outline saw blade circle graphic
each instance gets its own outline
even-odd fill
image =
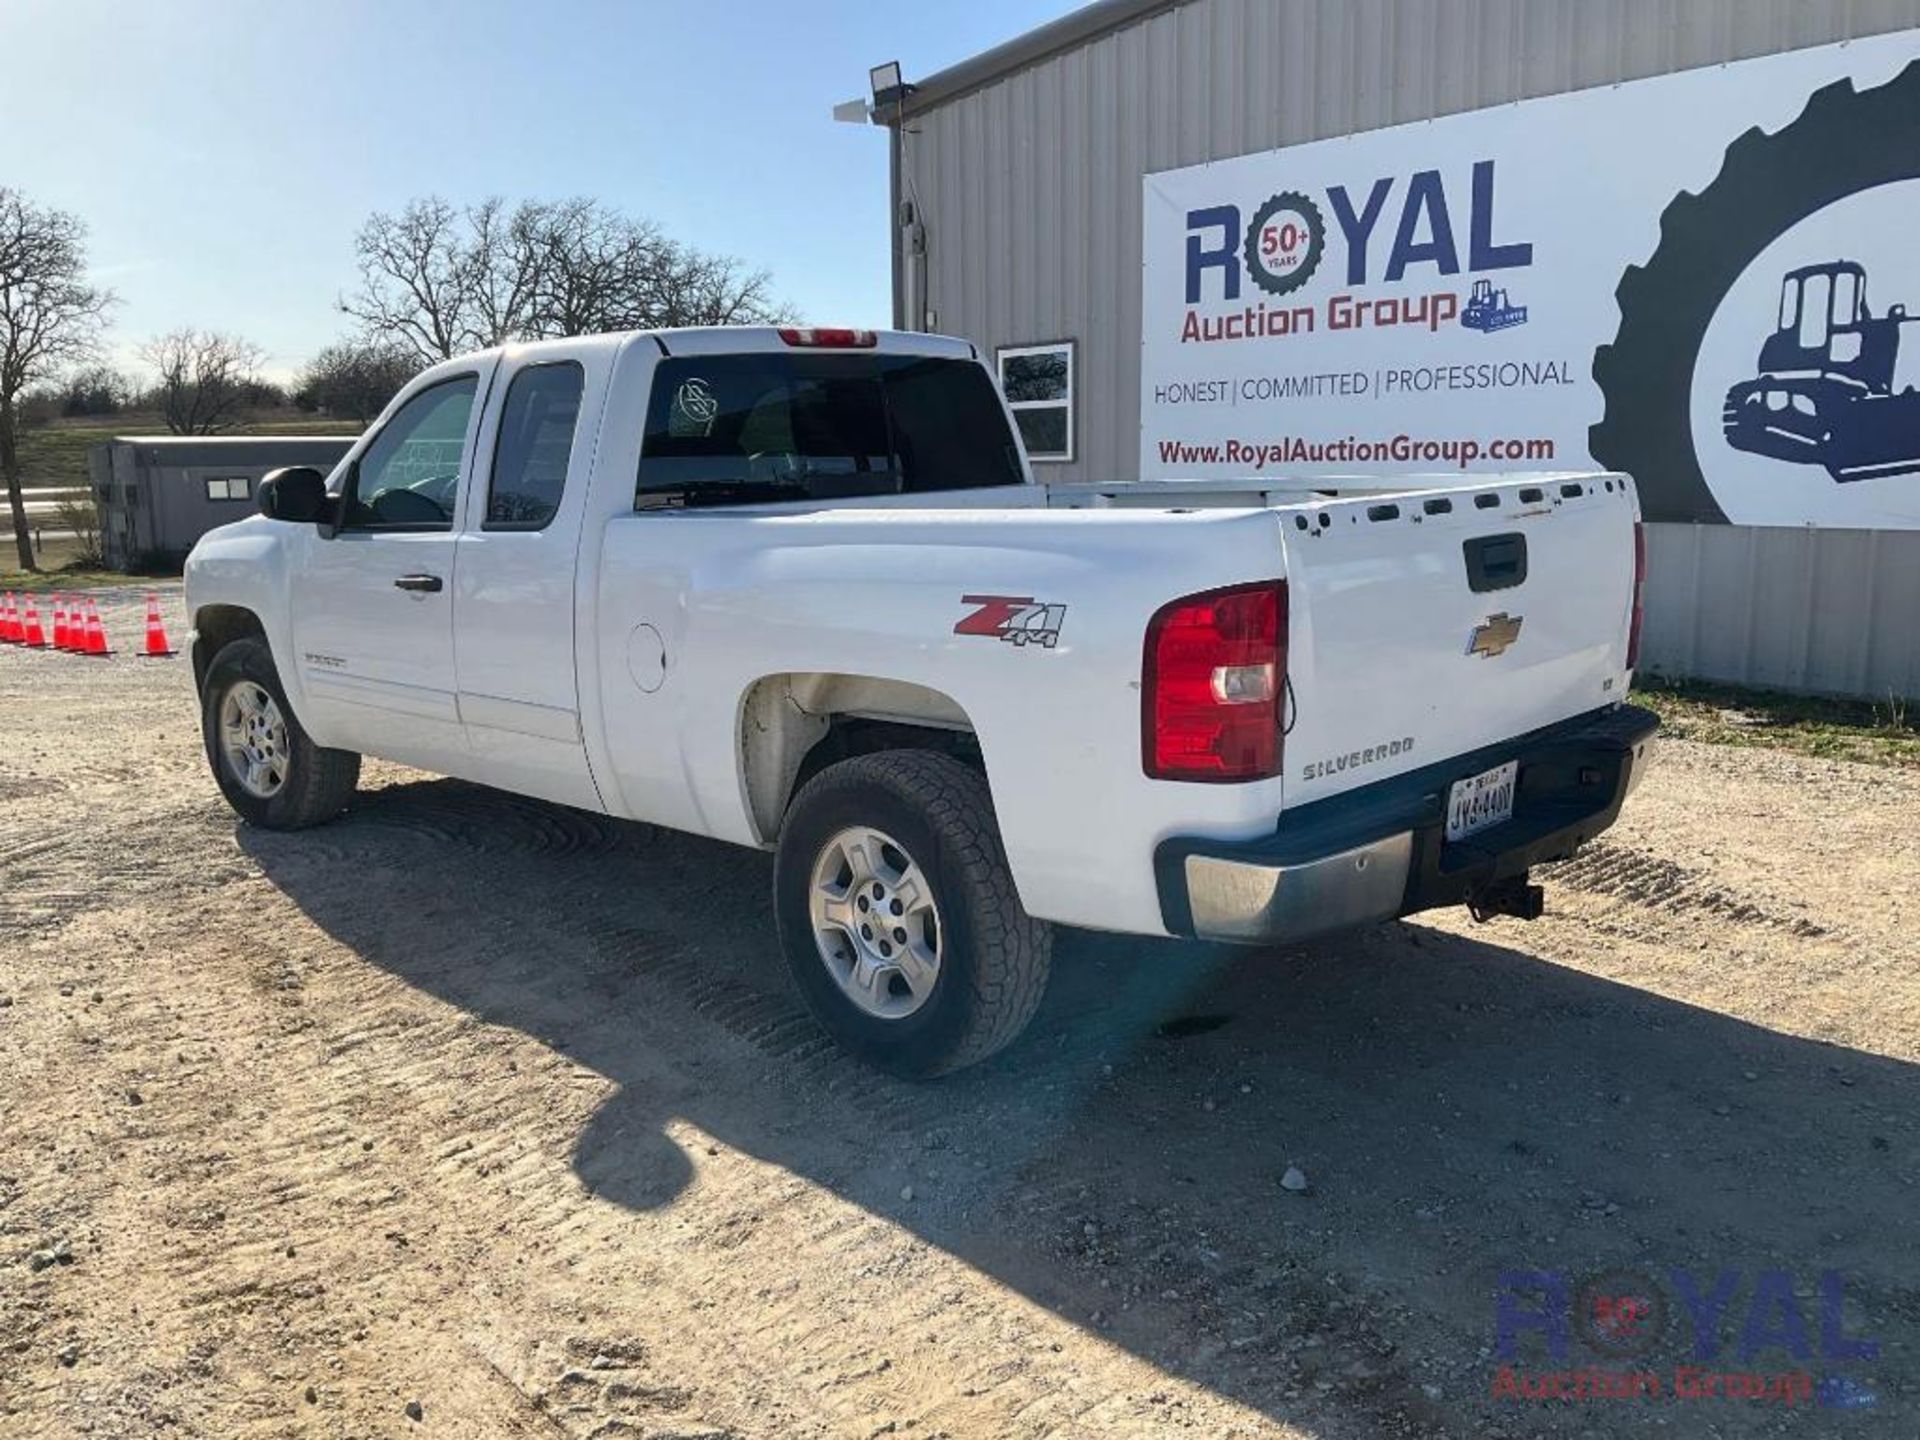
[[[1734,283],[1774,240],[1824,208],[1858,192],[1920,176],[1920,60],[1884,84],[1860,90],[1847,78],[1815,90],[1798,117],[1772,134],[1752,128],[1728,145],[1720,173],[1702,191],[1678,195],[1661,214],[1661,240],[1645,264],[1627,268],[1615,291],[1621,318],[1614,341],[1596,350],[1591,372],[1605,402],[1601,420],[1589,428],[1589,450],[1596,463],[1634,476],[1651,520],[1726,522],[1728,517],[1705,479],[1692,433],[1693,371],[1709,327]]]
[[[1244,237],[1243,258],[1248,275],[1260,289],[1279,296],[1300,288],[1315,273],[1325,250],[1325,223],[1318,206],[1301,191],[1284,191],[1273,196],[1254,212]]]

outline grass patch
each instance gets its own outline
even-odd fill
[[[16,597],[111,587],[131,588],[150,587],[163,582],[160,577],[124,574],[119,572],[93,569],[67,569],[29,573],[13,568],[0,568],[0,593],[13,592]]]
[[[117,587],[151,585],[162,576],[132,575],[82,565],[77,542],[67,539],[51,539],[37,554],[41,568],[33,573],[18,569],[16,546],[11,536],[0,536],[0,592],[12,591],[17,595],[46,593],[109,586]],[[0,523],[4,522],[4,504],[0,501]]]
[[[1672,737],[1735,746],[1779,749],[1816,757],[1920,769],[1920,705],[1896,696],[1877,702],[1834,699],[1749,689],[1700,681],[1645,678],[1636,681],[1633,699],[1659,714],[1664,734]]]

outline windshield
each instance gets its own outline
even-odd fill
[[[768,353],[668,358],[656,370],[636,494],[638,509],[933,492],[1024,483],[1019,453],[996,392],[984,369],[972,361],[840,352],[827,354]]]

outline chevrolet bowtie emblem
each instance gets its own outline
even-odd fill
[[[1500,655],[1518,640],[1524,617],[1516,616],[1511,617],[1503,612],[1491,616],[1472,631],[1466,654],[1476,654],[1490,658]]]

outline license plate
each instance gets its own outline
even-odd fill
[[[1512,813],[1517,775],[1517,762],[1510,762],[1452,784],[1449,794],[1446,825],[1446,839],[1451,843],[1509,819]]]

